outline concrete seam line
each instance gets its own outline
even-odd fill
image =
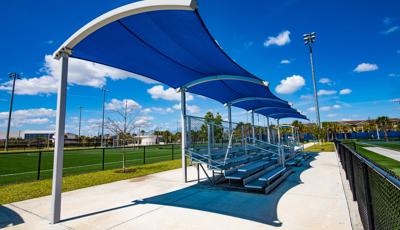
[[[343,176],[341,168],[340,169],[341,165],[340,162],[338,158],[336,146],[334,145],[336,151],[335,153],[335,157],[338,164],[338,169],[340,177],[342,183],[342,187],[343,193],[345,197],[346,201],[346,204],[350,221],[350,222],[352,229],[356,229],[354,225],[355,225],[354,221],[352,217],[349,203],[350,201],[348,195],[347,197],[347,192],[345,191],[345,187],[344,183],[348,183],[342,179],[344,178]]]

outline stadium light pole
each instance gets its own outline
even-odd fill
[[[101,140],[101,147],[104,147],[104,128],[105,112],[105,103],[106,93],[110,91],[108,90],[104,87],[102,89],[103,96],[102,107],[102,123]]]
[[[5,146],[5,151],[8,151],[8,147],[9,137],[11,121],[11,117],[13,105],[14,94],[15,88],[16,79],[20,79],[20,76],[16,73],[9,73],[9,78],[12,78],[13,80],[12,92],[11,93],[10,105],[8,117],[8,122],[6,135]]]
[[[316,33],[314,32],[311,33],[302,35],[304,40],[306,46],[307,44],[309,48],[310,61],[312,74],[313,85],[314,91],[314,101],[316,113],[316,116],[317,124],[319,128],[322,128],[320,120],[320,116],[318,99],[316,82],[315,78],[315,74],[313,60],[312,44],[315,42],[316,37]]]
[[[79,116],[79,121],[78,136],[78,145],[80,145],[81,133],[81,124],[82,110],[83,107],[81,105],[79,108],[80,111]]]

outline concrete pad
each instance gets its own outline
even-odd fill
[[[55,225],[49,225],[50,209],[50,196],[10,204],[4,206],[9,212],[0,211],[3,215],[3,223],[13,224],[11,220],[19,217],[22,221],[15,221],[15,225],[9,229],[140,229],[269,229],[351,229],[349,214],[340,176],[336,153],[322,153],[317,155],[311,163],[299,168],[282,184],[269,195],[236,191],[202,185],[195,182],[183,183],[180,169],[155,174],[144,177],[101,185],[69,192],[63,193],[62,208],[62,223]],[[195,167],[189,167],[189,175],[194,179],[197,174]]]

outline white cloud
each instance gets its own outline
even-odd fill
[[[320,111],[330,111],[336,109],[340,109],[342,106],[338,104],[336,104],[332,106],[324,106],[320,107]],[[308,111],[315,112],[315,107],[311,107],[307,109]]]
[[[319,96],[326,95],[333,95],[337,93],[337,91],[335,90],[319,90],[318,93]]]
[[[396,20],[394,19],[389,17],[385,17],[382,22],[383,22],[384,25],[387,26],[391,24]]]
[[[150,116],[139,116],[141,117],[137,117],[136,121],[134,122],[134,126],[140,128],[144,128],[152,126],[151,122],[154,118]]]
[[[25,124],[32,125],[40,124],[44,124],[50,122],[49,118],[54,118],[56,114],[56,111],[52,109],[40,108],[36,109],[29,109],[17,110],[13,111],[11,125],[14,127],[19,127]],[[0,126],[5,127],[8,120],[8,112],[0,112]]]
[[[389,73],[388,76],[391,77],[400,77],[400,74],[394,73]]]
[[[301,95],[300,98],[304,100],[310,100],[314,97],[310,94],[306,94],[308,95]]]
[[[30,119],[26,122],[28,122],[28,124],[46,124],[50,122],[51,121],[47,118],[32,118],[34,119]]]
[[[267,47],[273,45],[282,46],[287,44],[290,43],[290,31],[286,30],[282,32],[275,37],[271,36],[264,42],[264,46]]]
[[[287,59],[284,59],[280,61],[280,64],[290,64],[291,62],[291,61]]]
[[[333,118],[331,117],[337,117],[339,115],[337,114],[327,114],[327,117]]]
[[[156,85],[146,91],[151,95],[151,97],[154,99],[162,99],[170,101],[180,101],[181,97],[181,94],[177,92],[176,91],[176,90],[172,88],[164,89],[164,86],[160,85]],[[193,95],[192,95],[188,93],[186,95],[186,101],[190,101],[193,100]]]
[[[152,112],[151,108],[146,108],[141,111],[143,113],[148,113]]]
[[[279,85],[277,85],[275,89],[277,93],[282,94],[291,94],[297,91],[302,88],[305,84],[305,81],[303,77],[299,75],[293,75],[289,77],[288,77],[285,79],[281,80]]]
[[[108,110],[118,111],[123,110],[127,107],[127,111],[129,112],[135,110],[135,109],[139,109],[142,107],[137,102],[131,99],[126,99],[120,100],[113,98],[110,102],[105,104],[105,109]]]
[[[120,80],[128,78],[134,78],[147,83],[155,83],[157,82],[142,76],[124,71],[118,69],[95,63],[72,58],[69,59],[68,83],[71,85],[80,85],[98,88],[103,87],[106,83],[107,79],[116,80]],[[42,67],[40,71],[43,75],[38,77],[28,78],[23,78],[16,82],[15,94],[28,95],[49,94],[57,92],[58,82],[61,70],[61,66],[58,60],[53,59],[51,55],[46,55],[45,60],[44,67]],[[12,86],[12,81],[8,81],[0,85],[0,90],[10,91]]]
[[[153,112],[162,114],[174,112],[174,110],[173,109],[168,107],[169,108],[155,107],[149,107],[151,108],[146,108],[142,110],[142,113],[149,113]]]
[[[351,89],[348,88],[340,90],[339,94],[340,93],[342,95],[350,94],[352,91]]]
[[[200,108],[196,105],[187,105],[186,107],[187,111],[188,111],[193,114],[196,114],[200,112]],[[181,104],[179,103],[180,104],[175,104],[173,107],[173,109],[178,110],[182,109],[181,108]]]
[[[366,63],[362,63],[360,64],[352,71],[360,73],[362,72],[366,72],[378,70],[378,66],[376,64]]]
[[[253,47],[254,42],[252,41],[248,41],[244,43],[244,47],[247,49],[251,47],[252,45]]]
[[[397,26],[393,26],[382,32],[382,34],[387,35],[396,31],[400,29],[400,26],[396,25]]]
[[[328,78],[322,78],[318,81],[323,84],[327,84],[333,82]]]

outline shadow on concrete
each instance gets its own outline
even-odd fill
[[[267,194],[244,191],[230,190],[226,188],[215,186],[210,186],[205,178],[201,183],[182,189],[156,196],[146,198],[142,200],[135,200],[130,203],[125,205],[90,213],[62,220],[62,222],[78,219],[107,212],[125,208],[142,204],[153,204],[191,209],[209,212],[258,222],[277,227],[281,226],[282,224],[278,217],[277,208],[279,201],[286,192],[297,185],[302,183],[300,176],[302,172],[312,167],[310,164],[319,153],[309,153],[312,157],[308,160],[303,162],[302,166],[293,168],[293,173],[276,188],[271,193]]]
[[[302,172],[312,167],[310,164],[319,153],[310,153],[313,157],[304,162],[302,166],[293,168],[294,173],[290,176],[269,194],[228,190],[223,188],[209,186],[204,183],[199,184],[179,190],[157,196],[146,198],[142,200],[137,200],[132,202],[139,204],[153,204],[171,206],[191,209],[215,213],[254,221],[278,227],[282,225],[277,214],[277,207],[280,199],[286,192],[297,185],[302,183],[300,176]]]
[[[4,206],[0,205],[0,228],[4,228],[8,226],[13,226],[18,225],[24,223],[24,220],[21,218],[22,217],[12,210]]]

